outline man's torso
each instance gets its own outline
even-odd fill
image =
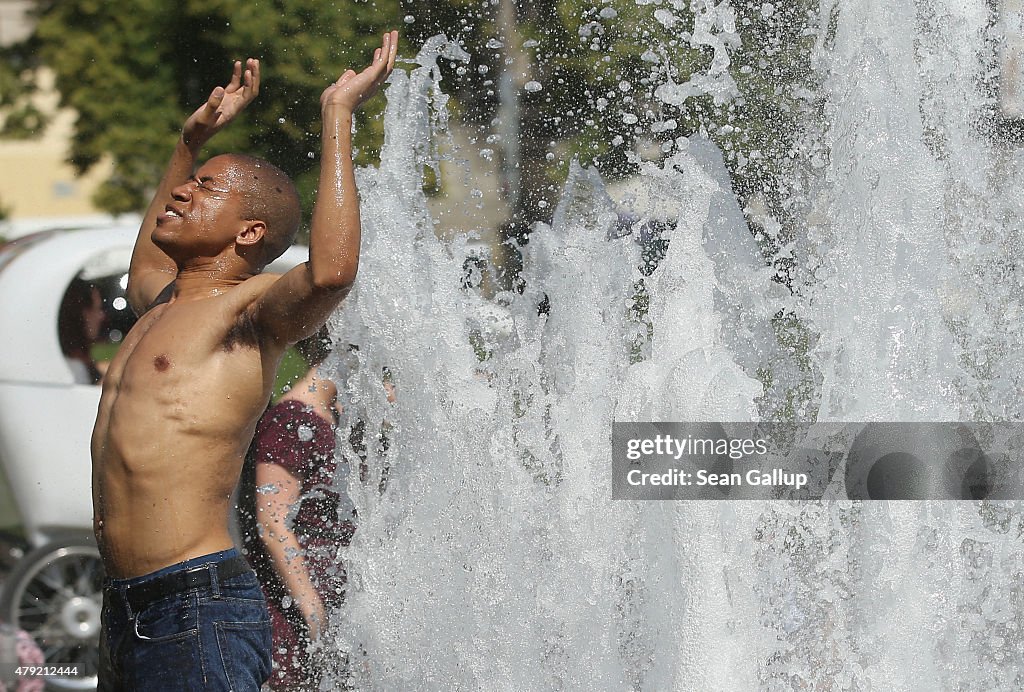
[[[213,297],[196,300],[173,300],[147,311],[128,334],[105,377],[92,445],[94,509],[97,535],[108,572],[119,577],[137,576],[192,557],[231,547],[226,520],[230,494],[236,484],[242,459],[258,418],[268,399],[280,353],[261,344],[247,307],[275,278],[258,276]]]

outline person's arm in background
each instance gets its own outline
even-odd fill
[[[273,487],[272,492],[256,493],[256,517],[260,538],[266,547],[273,566],[302,615],[309,628],[311,638],[316,640],[324,622],[325,614],[322,600],[313,585],[302,549],[293,531],[288,527],[287,518],[291,508],[300,500],[301,482],[291,472],[276,464],[261,462],[256,465],[256,488]]]
[[[235,61],[232,78],[226,86],[214,88],[205,104],[199,107],[186,121],[165,172],[142,221],[130,264],[127,299],[136,315],[141,315],[176,277],[177,268],[174,262],[152,242],[151,238],[158,216],[172,200],[172,191],[187,181],[192,176],[200,151],[209,139],[238,115],[258,95],[260,79],[259,60],[248,58],[243,72],[241,61]]]

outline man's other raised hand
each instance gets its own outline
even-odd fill
[[[398,39],[398,31],[391,31],[384,34],[381,47],[376,49],[371,64],[361,72],[357,73],[350,69],[343,73],[340,78],[325,89],[321,97],[321,106],[323,111],[330,107],[340,107],[343,111],[353,112],[375,94],[386,80],[393,70],[397,53]]]
[[[191,148],[201,147],[212,136],[231,121],[255,99],[259,92],[260,78],[260,64],[258,59],[247,58],[244,73],[241,61],[235,61],[231,80],[226,86],[214,88],[205,104],[201,106],[186,120],[182,133],[183,142]]]

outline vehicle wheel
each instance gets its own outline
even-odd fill
[[[97,685],[103,570],[96,544],[86,537],[70,537],[57,540],[31,551],[20,560],[4,582],[0,600],[0,618],[32,636],[44,653],[47,666],[77,666],[78,676],[46,677],[47,688],[54,690],[94,690]]]

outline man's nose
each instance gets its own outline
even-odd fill
[[[191,196],[191,190],[189,184],[185,183],[172,189],[172,198],[179,201],[188,201]]]

